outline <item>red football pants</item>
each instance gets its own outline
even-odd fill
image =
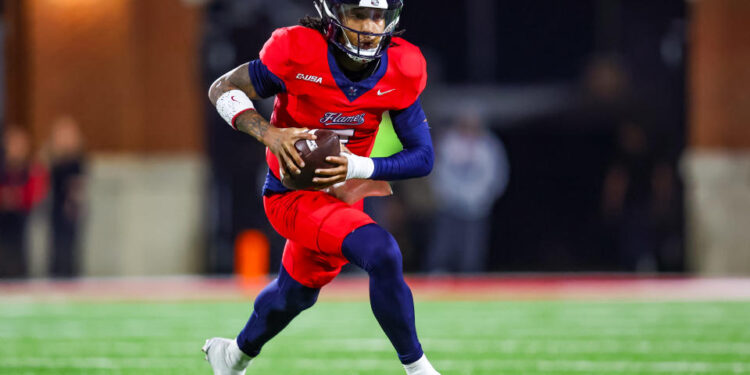
[[[341,249],[344,238],[357,228],[375,222],[363,210],[363,200],[351,206],[326,193],[318,191],[297,190],[263,197],[265,212],[273,228],[287,240],[282,259],[282,264],[291,277],[303,285],[312,288],[320,288],[335,278],[348,261],[342,254]]]

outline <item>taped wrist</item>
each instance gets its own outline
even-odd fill
[[[235,122],[237,117],[241,114],[249,110],[256,110],[252,102],[244,92],[240,90],[231,90],[226,92],[220,96],[216,103],[217,110],[221,117],[232,127],[236,129]]]
[[[374,171],[374,163],[372,159],[368,157],[364,157],[360,156],[347,152],[342,152],[342,156],[346,157],[348,161],[348,167],[346,179],[367,179],[371,177]]]

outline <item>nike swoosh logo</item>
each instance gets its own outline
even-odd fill
[[[395,90],[396,89],[389,89],[391,90],[384,91],[378,90],[377,93],[378,96],[381,96],[391,92]]]
[[[232,97],[231,95],[230,99],[235,102],[238,102],[233,95]]]

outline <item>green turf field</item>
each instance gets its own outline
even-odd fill
[[[422,342],[432,361],[443,374],[736,374],[750,373],[750,302],[680,302],[658,303],[545,301],[541,302],[422,302],[417,304],[417,322]],[[243,324],[250,311],[250,303],[52,303],[5,303],[0,304],[0,374],[209,374],[210,370],[199,351],[204,339],[213,335],[233,336]],[[279,337],[266,346],[262,354],[251,367],[247,374],[301,375],[404,374],[394,353],[375,321],[366,302],[321,302],[297,318]]]

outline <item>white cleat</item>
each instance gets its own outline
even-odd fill
[[[215,375],[245,375],[245,368],[249,365],[251,358],[240,351],[235,340],[215,337],[207,340],[201,350],[206,354],[205,358],[211,366]]]
[[[404,365],[407,375],[440,375],[440,373],[435,370],[424,354],[420,359],[415,362],[408,364]]]

